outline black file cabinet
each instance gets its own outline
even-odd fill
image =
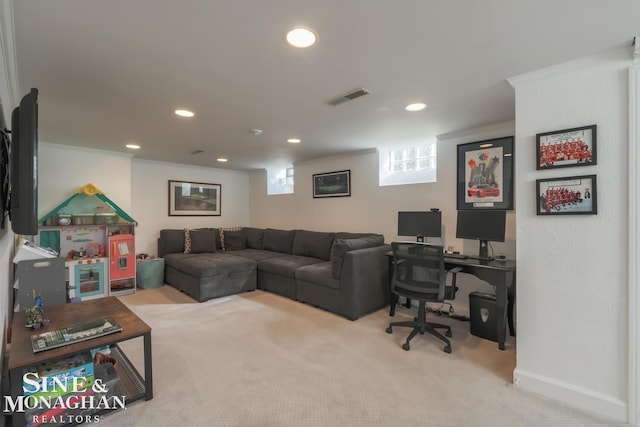
[[[472,292],[469,294],[470,324],[470,334],[496,342],[498,341],[497,326],[496,295],[480,292]]]

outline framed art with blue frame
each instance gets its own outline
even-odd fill
[[[457,145],[457,210],[491,209],[500,210],[513,210],[513,161],[514,151],[513,136],[499,138]]]

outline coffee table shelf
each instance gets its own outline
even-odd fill
[[[14,399],[22,395],[23,373],[27,368],[88,351],[92,349],[110,346],[111,354],[116,360],[115,368],[120,379],[115,385],[114,396],[125,396],[127,403],[140,399],[151,400],[153,396],[151,337],[151,328],[115,297],[104,298],[57,306],[48,308],[45,315],[52,323],[38,332],[45,332],[105,317],[112,317],[122,327],[122,331],[48,350],[33,353],[30,339],[34,331],[24,327],[25,313],[15,313],[12,325],[13,331],[9,356],[9,374],[11,393]],[[144,355],[144,376],[142,376],[118,345],[118,343],[140,337],[143,337]],[[21,427],[26,425],[25,413],[13,413],[12,418],[12,427]],[[111,411],[103,410],[96,413],[106,414]]]

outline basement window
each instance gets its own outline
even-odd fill
[[[431,142],[415,146],[395,147],[389,147],[378,150],[379,154],[379,185],[381,186],[436,182],[437,144],[435,139]]]
[[[277,169],[267,169],[267,195],[289,194],[293,194],[294,190],[294,170],[293,166]]]

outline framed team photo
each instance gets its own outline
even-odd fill
[[[597,164],[596,148],[597,136],[597,125],[588,126],[536,134],[536,154],[537,164],[536,166],[537,170],[579,166],[588,166]]]
[[[577,176],[536,180],[537,196],[537,215],[584,215],[597,214],[597,196],[596,175],[585,175],[583,176]]]

